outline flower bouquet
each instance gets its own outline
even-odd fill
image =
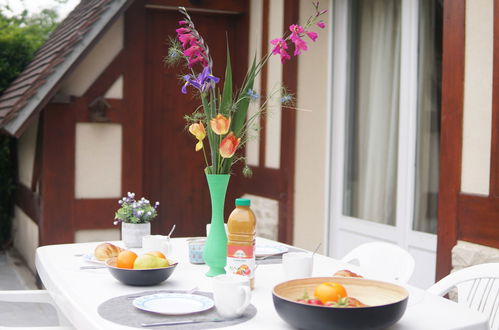
[[[186,94],[190,88],[199,96],[201,105],[191,114],[186,116],[189,131],[197,140],[195,150],[204,152],[205,167],[212,203],[212,223],[203,256],[210,269],[207,275],[212,276],[224,273],[227,239],[224,228],[223,212],[225,195],[232,165],[239,160],[244,160],[243,156],[234,156],[248,140],[248,130],[265,111],[267,102],[273,95],[268,95],[254,116],[248,117],[248,109],[250,102],[260,97],[253,87],[254,81],[271,56],[279,55],[283,63],[292,58],[289,53],[290,47],[294,46],[293,56],[297,56],[308,49],[305,37],[315,42],[319,35],[311,29],[316,26],[322,29],[326,26],[321,17],[328,10],[319,10],[319,2],[314,2],[315,14],[309,17],[303,26],[295,24],[289,26],[289,32],[278,38],[271,40],[271,49],[260,60],[254,58],[241,86],[237,89],[233,86],[231,62],[229,49],[227,49],[227,61],[222,91],[215,86],[220,82],[220,78],[213,76],[213,61],[208,47],[185,8],[178,7],[184,18],[179,23],[180,27],[176,30],[177,38],[171,40],[168,54],[165,58],[166,64],[184,63],[185,72],[182,76],[183,85],[180,92]],[[274,93],[280,93],[282,102],[288,105],[292,102],[292,97],[281,87]],[[247,176],[252,175],[249,167],[245,165],[242,173]],[[205,139],[208,139],[209,151],[206,151]]]

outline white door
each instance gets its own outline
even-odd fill
[[[334,257],[342,257],[353,248],[365,242],[379,240],[395,243],[407,249],[416,259],[416,269],[410,283],[425,289],[434,283],[436,263],[436,236],[438,177],[440,92],[441,31],[442,6],[440,1],[430,0],[335,0],[333,4],[332,94],[329,232],[329,254]]]

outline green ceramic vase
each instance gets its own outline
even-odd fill
[[[206,174],[210,193],[212,212],[211,224],[206,243],[203,252],[203,258],[206,264],[210,267],[206,275],[210,277],[225,274],[226,259],[227,251],[227,237],[224,224],[224,203],[230,175],[228,174]]]

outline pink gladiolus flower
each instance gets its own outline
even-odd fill
[[[216,117],[211,119],[210,122],[210,126],[214,133],[218,135],[224,135],[228,132],[230,127],[231,119],[219,113]]]
[[[231,158],[235,153],[240,142],[240,138],[236,138],[236,136],[232,133],[234,132],[231,132],[221,141],[219,150],[220,154],[223,158]]]
[[[308,48],[306,43],[303,39],[299,38],[296,38],[293,42],[294,42],[295,48],[294,52],[294,56],[296,56],[301,54],[301,50],[306,51]]]
[[[290,57],[286,50],[288,49],[288,47],[285,41],[281,38],[278,38],[271,40],[271,44],[274,45],[274,49],[273,47],[272,52],[273,55],[280,54],[281,58],[281,62],[284,63],[285,61],[290,59]]]
[[[317,23],[316,24],[319,28],[324,29],[326,25],[323,21],[320,21]]]
[[[281,38],[277,38],[272,40],[271,39],[271,44],[275,46],[272,51],[273,56],[274,55],[279,54],[281,49],[286,49],[288,48],[286,42]]]
[[[299,34],[300,34],[304,32],[304,28],[302,26],[294,24],[293,24],[289,26],[290,31],[292,32],[291,39],[293,39],[293,36],[298,36],[299,38]]]
[[[319,35],[315,32],[310,31],[306,32],[307,36],[314,42],[317,40],[318,36]]]
[[[197,40],[196,39],[192,34],[188,33],[184,34],[182,34],[178,36],[179,41],[182,43],[182,48],[185,49],[186,49],[189,44],[195,44],[193,43]]]
[[[188,24],[188,22],[184,20],[181,20],[179,21],[178,22],[179,25],[184,25]]]
[[[281,59],[281,63],[283,63],[287,60],[290,60],[291,57],[290,56],[284,49],[281,49],[280,53]]]
[[[191,47],[184,50],[183,54],[188,57],[192,57],[196,55],[201,52],[201,47],[200,47],[196,45],[195,46],[191,46]]]
[[[291,32],[290,40],[291,39],[295,46],[294,56],[300,55],[301,54],[301,50],[306,51],[308,48],[306,42],[302,39],[300,34],[304,33],[304,28],[299,25],[293,24],[292,26],[291,24],[289,28]]]
[[[205,58],[201,55],[197,56],[189,58],[189,63],[188,65],[190,69],[194,64],[195,64],[199,62],[204,67],[206,67],[208,64]]]
[[[184,27],[176,29],[177,34],[180,34],[178,35],[188,33],[190,32],[190,29],[186,28],[182,28]]]
[[[189,132],[195,136],[198,141],[196,145],[195,150],[198,151],[202,149],[203,147],[203,140],[206,136],[206,132],[204,126],[201,121],[198,123],[194,123],[189,126]]]

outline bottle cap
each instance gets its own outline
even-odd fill
[[[238,206],[250,206],[251,204],[251,200],[249,199],[242,198],[238,198],[237,200],[236,198],[235,205]]]

